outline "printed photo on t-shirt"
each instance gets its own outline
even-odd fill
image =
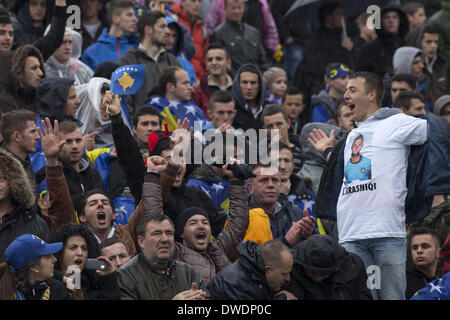
[[[351,183],[354,181],[363,181],[372,179],[372,163],[371,159],[365,156],[362,150],[365,143],[370,145],[372,137],[372,133],[361,133],[354,138],[352,142],[351,149],[351,154],[350,159],[346,162],[344,172],[345,170],[345,179],[344,183],[347,184]]]

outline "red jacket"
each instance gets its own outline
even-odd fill
[[[196,51],[194,57],[190,61],[194,68],[197,78],[200,79],[203,75],[207,74],[206,63],[206,57],[205,50],[209,43],[209,36],[203,24],[203,20],[197,18],[194,23],[191,27],[187,13],[183,11],[179,3],[174,5],[172,10],[178,17],[178,22],[186,26],[190,33],[194,43]]]

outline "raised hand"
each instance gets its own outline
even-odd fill
[[[147,158],[147,172],[151,172],[160,174],[163,171],[167,168],[167,164],[168,164],[167,160],[160,156],[152,156]]]
[[[41,121],[42,131],[39,127],[39,134],[41,139],[41,143],[42,149],[47,160],[47,165],[58,165],[58,156],[63,147],[66,142],[65,140],[60,141],[59,136],[59,129],[57,120],[54,121],[54,128],[52,128],[51,123],[48,117]]]
[[[110,91],[106,91],[103,99],[102,102],[106,108],[106,111],[113,115],[119,114],[121,111],[119,96],[114,94]]]
[[[308,140],[313,147],[319,152],[322,154],[326,149],[330,147],[334,147],[337,145],[337,141],[334,136],[335,130],[333,129],[331,130],[329,138],[321,129],[313,129]]]
[[[90,151],[94,149],[95,147],[95,136],[100,132],[96,131],[91,132],[91,133],[83,135],[83,138],[82,136],[83,143],[87,151]]]

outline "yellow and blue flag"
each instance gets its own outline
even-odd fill
[[[111,80],[111,90],[114,94],[123,95],[131,95],[135,94],[142,88],[144,80],[145,74],[145,64],[137,64],[135,65],[128,65],[122,66],[118,68],[112,73]]]

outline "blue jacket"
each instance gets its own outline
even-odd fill
[[[407,193],[405,204],[406,223],[411,223],[422,219],[429,214],[431,207],[433,196],[439,194],[450,194],[450,126],[446,120],[437,116],[430,114],[418,116],[428,121],[428,141],[422,145],[411,146],[411,152],[408,159],[407,180]],[[317,217],[336,221],[336,207],[344,176],[344,152],[346,140],[346,136],[340,140],[332,153],[322,176],[317,197],[316,208]],[[394,114],[399,111],[390,109]]]
[[[96,43],[93,44],[87,48],[84,52],[82,57],[82,61],[88,65],[94,72],[99,64],[105,61],[110,61],[117,62],[117,60],[127,52],[130,48],[139,46],[135,38],[131,36],[124,36],[120,38],[117,38],[109,35],[106,27],[102,32]]]

